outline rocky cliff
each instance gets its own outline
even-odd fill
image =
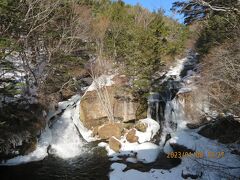
[[[124,86],[126,86],[128,82],[127,78],[122,75],[114,75],[116,76],[105,77],[109,79],[107,81],[102,83],[100,87],[94,88],[94,83],[91,85],[84,95],[81,100],[80,107],[80,119],[86,127],[90,129],[96,127],[105,123],[109,121],[108,116],[108,112],[104,109],[103,104],[99,99],[99,91],[106,93],[109,100],[109,111],[111,111],[115,121],[126,122],[137,120],[136,114],[139,107],[140,107],[140,103],[135,99],[132,94],[124,90]]]

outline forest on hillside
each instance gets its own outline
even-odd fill
[[[126,5],[123,1],[111,2],[110,0],[98,1],[67,1],[41,1],[37,0],[27,1],[3,0],[1,4],[1,68],[3,73],[1,75],[1,97],[13,97],[18,95],[31,94],[31,89],[35,88],[39,93],[48,94],[60,92],[64,86],[71,86],[73,83],[74,72],[81,73],[79,69],[86,67],[89,60],[94,61],[99,58],[110,66],[116,66],[124,73],[133,79],[133,85],[135,90],[148,92],[151,86],[151,81],[154,74],[162,68],[173,57],[180,54],[184,48],[184,43],[187,37],[187,28],[173,20],[165,17],[161,11],[152,13],[138,5],[134,6]],[[8,56],[14,56],[21,61],[23,61],[23,69],[19,70],[18,68],[14,67],[14,63],[8,61]],[[3,75],[10,73],[15,74],[20,71],[24,74],[19,82],[12,77]]]
[[[201,88],[206,88],[210,98],[212,108],[220,112],[230,112],[239,115],[240,109],[240,81],[239,77],[240,71],[239,65],[240,61],[240,49],[239,45],[240,29],[240,18],[239,1],[235,0],[227,0],[223,1],[219,0],[209,1],[193,1],[183,2],[179,1],[174,3],[172,9],[183,14],[185,19],[184,23],[188,25],[197,34],[193,39],[195,42],[194,46],[200,55],[201,74],[200,85]]]

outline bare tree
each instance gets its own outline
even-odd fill
[[[92,36],[97,46],[97,55],[95,61],[90,64],[90,69],[89,73],[93,80],[93,83],[96,89],[97,94],[100,102],[104,110],[107,115],[107,117],[110,122],[114,122],[113,106],[109,92],[107,86],[106,87],[107,84],[109,73],[112,69],[112,63],[110,59],[105,56],[103,52],[104,48],[104,42],[105,34],[109,26],[109,20],[107,17],[103,16],[94,20],[92,26]]]
[[[81,42],[88,40],[89,34],[91,28],[90,24],[92,19],[91,9],[84,5],[80,4],[76,1],[72,0],[65,1],[57,0],[28,0],[18,2],[18,8],[23,14],[23,18],[20,24],[21,24],[20,31],[18,32],[19,36],[17,41],[20,47],[19,53],[19,57],[22,61],[24,69],[26,73],[26,90],[28,95],[32,86],[34,86],[38,89],[44,86],[45,80],[49,73],[54,70],[51,67],[52,60],[60,54],[68,55],[77,50]]]
[[[206,56],[202,62],[202,82],[204,82],[203,86],[208,90],[209,95],[212,108],[218,111],[222,112],[226,110],[230,110],[233,114],[239,115],[240,109],[240,80],[239,76],[240,72],[239,60],[240,56],[239,51],[240,53],[240,47],[238,41],[228,44],[224,44],[220,47],[214,48],[208,56]],[[209,58],[211,60],[209,63]]]
[[[196,4],[200,5],[204,7],[207,7],[214,11],[230,12],[234,11],[238,13],[240,13],[239,8],[237,8],[233,6],[231,7],[218,5],[214,5],[211,1],[209,2],[202,0],[192,0],[191,4]],[[240,5],[238,1],[238,6]]]
[[[189,0],[187,1],[177,1],[173,3],[172,10],[178,13],[184,14],[185,20],[184,18],[184,22],[187,24],[192,24],[193,22],[202,20],[206,19],[210,17],[214,14],[219,14],[219,13],[228,15],[231,14],[235,14],[239,15],[240,13],[240,4],[238,0],[227,0],[223,1],[211,0]]]
[[[97,57],[97,61],[93,64],[92,62],[91,67],[90,74],[93,80],[93,82],[100,104],[101,102],[102,107],[107,115],[109,122],[114,122],[113,103],[110,96],[109,91],[107,87],[108,79],[109,78],[107,74],[108,74],[109,66],[109,61],[106,60],[101,57]]]

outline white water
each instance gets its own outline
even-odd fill
[[[85,143],[81,136],[86,140],[84,141],[89,141],[93,140],[91,137],[91,131],[87,130],[82,124],[79,118],[79,112],[80,96],[76,95],[67,101],[61,102],[59,103],[59,107],[57,111],[50,114],[48,118],[49,118],[64,110],[63,114],[58,118],[51,128],[47,127],[42,133],[40,138],[37,144],[36,150],[29,154],[24,156],[18,156],[3,163],[3,165],[15,165],[29,162],[34,161],[38,161],[44,159],[50,153],[64,159],[71,158],[81,155],[86,149],[83,147]],[[81,134],[80,136],[79,131]]]

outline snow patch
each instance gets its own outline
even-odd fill
[[[175,66],[174,67],[172,66],[171,65],[170,69],[166,75],[166,77],[176,76],[177,80],[180,80],[180,74],[184,66],[184,64],[183,66],[184,62],[188,59],[186,58],[182,58],[184,59],[181,59],[177,61]]]
[[[114,84],[113,80],[112,80],[115,75],[101,75],[101,76],[94,80],[90,86],[88,87],[87,91],[93,91],[103,87],[110,86],[112,86]]]
[[[159,146],[156,145],[152,143],[148,142],[141,144],[139,144],[136,149],[137,155],[137,159],[142,162],[145,163],[149,163],[154,162],[157,158],[159,154],[160,150]]]
[[[181,88],[178,92],[177,94],[187,93],[192,91],[192,88],[188,87],[183,87],[185,88]]]
[[[146,132],[144,132],[136,131],[136,136],[138,136],[139,137],[138,142],[141,143],[150,141],[156,134],[159,130],[160,129],[160,125],[154,120],[150,118],[147,118],[139,121],[142,123],[147,124],[147,127]]]

